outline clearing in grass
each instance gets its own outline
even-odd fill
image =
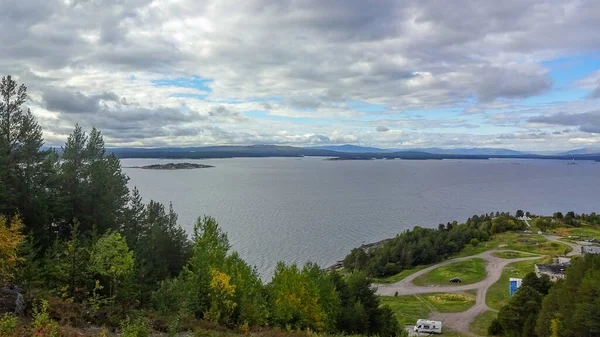
[[[429,272],[416,278],[413,282],[414,284],[422,286],[439,285],[451,285],[450,279],[457,278],[461,280],[460,284],[471,284],[484,280],[487,274],[486,269],[486,261],[480,258],[474,258],[469,260],[456,262],[451,263],[432,270]]]

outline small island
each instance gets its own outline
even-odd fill
[[[148,165],[140,167],[134,167],[137,168],[145,169],[160,170],[175,170],[190,169],[211,168],[215,166],[201,164],[189,163],[168,163],[166,164],[156,164]]]

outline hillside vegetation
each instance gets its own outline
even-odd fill
[[[173,335],[185,330],[199,331],[199,323],[246,332],[276,327],[284,331],[300,331],[323,334],[334,333],[374,335],[385,337],[403,334],[392,311],[380,303],[368,278],[360,272],[342,276],[323,272],[317,265],[309,263],[303,266],[278,264],[271,282],[263,284],[256,270],[231,249],[227,236],[221,230],[216,220],[210,217],[198,217],[191,240],[179,225],[173,208],[154,201],[144,202],[137,189],[128,190],[128,178],[122,171],[119,159],[113,154],[107,154],[101,132],[94,128],[88,133],[76,125],[59,155],[54,149],[43,150],[42,129],[30,111],[22,107],[27,99],[27,89],[8,76],[0,82],[0,278],[0,313],[17,311],[24,316],[20,320],[9,314],[0,317],[0,336],[55,336],[66,333],[67,328],[86,329],[97,325],[119,330],[123,336],[148,336],[152,329]],[[22,299],[25,309],[13,305]]]

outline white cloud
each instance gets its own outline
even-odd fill
[[[545,145],[526,137],[511,143],[493,138],[507,132],[529,132],[527,118],[537,114],[521,106],[519,100],[546,92],[553,84],[542,61],[596,50],[600,42],[599,2],[591,0],[511,1],[477,3],[459,0],[444,4],[431,0],[365,2],[361,0],[304,1],[148,0],[117,1],[7,0],[1,2],[0,40],[4,52],[0,54],[0,74],[14,74],[29,87],[33,110],[44,124],[47,142],[61,142],[75,122],[102,127],[108,144],[133,145],[160,144],[216,144],[271,143],[310,144],[320,142],[404,146],[426,142],[433,147],[457,143],[523,147],[533,146],[562,147],[583,132],[552,136],[553,126],[539,126],[549,130]],[[193,76],[209,79],[210,93],[192,88],[156,87],[151,80]],[[575,84],[586,90],[600,90],[598,71]],[[347,103],[359,101],[382,106],[382,110],[359,109]],[[573,103],[553,106],[538,114],[556,113],[573,107]],[[377,119],[363,116],[389,114],[390,121],[356,122]],[[457,109],[455,115],[440,117],[436,109]],[[425,116],[411,119],[405,114],[416,110]],[[263,111],[264,117],[251,116],[248,111]],[[188,96],[208,94],[205,101]],[[480,125],[476,134],[467,130]]]

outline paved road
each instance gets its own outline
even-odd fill
[[[383,296],[393,296],[397,291],[399,295],[408,295],[439,292],[455,293],[475,289],[477,293],[475,305],[466,311],[457,313],[432,313],[429,319],[443,321],[444,326],[466,335],[471,336],[477,336],[469,331],[469,325],[475,318],[487,310],[492,310],[485,302],[485,297],[489,287],[499,280],[505,266],[514,262],[537,259],[541,256],[512,259],[505,259],[496,257],[491,254],[502,250],[492,250],[476,255],[448,260],[419,271],[396,283],[392,284],[376,284],[377,288],[377,294]],[[475,258],[481,258],[487,261],[486,271],[487,275],[484,280],[474,284],[457,286],[452,285],[446,286],[418,286],[413,284],[414,279],[428,272],[441,266],[460,261],[468,260]]]

